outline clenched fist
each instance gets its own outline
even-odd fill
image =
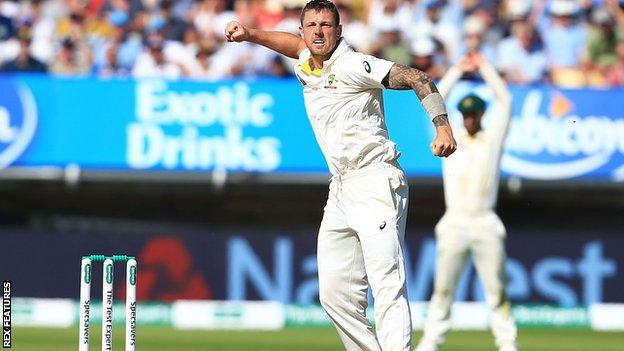
[[[228,42],[238,42],[247,41],[250,35],[249,30],[237,21],[231,21],[226,25],[225,32],[225,36]]]
[[[433,155],[440,157],[447,157],[457,150],[457,145],[452,133],[450,125],[445,125],[436,127],[437,134],[430,146]]]

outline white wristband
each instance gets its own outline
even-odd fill
[[[423,107],[428,115],[432,120],[436,117],[447,114],[447,112],[442,95],[438,92],[435,92],[428,95],[422,99],[421,103]]]

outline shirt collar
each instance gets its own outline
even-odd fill
[[[309,61],[311,57],[308,55],[299,65],[301,70],[308,75],[321,76],[324,70],[330,65],[342,54],[350,50],[352,50],[345,41],[344,38],[340,38],[340,39],[336,48],[330,57],[330,58],[323,62],[323,68],[319,68],[312,70]]]

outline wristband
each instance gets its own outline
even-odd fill
[[[422,99],[421,103],[423,107],[428,115],[432,120],[437,117],[441,115],[447,115],[447,112],[442,95],[438,92],[435,92],[428,95]]]

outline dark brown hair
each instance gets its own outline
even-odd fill
[[[300,19],[302,27],[303,25],[304,14],[308,11],[313,10],[317,12],[324,10],[330,11],[332,13],[334,21],[336,26],[340,24],[340,19],[338,11],[334,3],[328,0],[310,0],[305,6],[302,10]]]

